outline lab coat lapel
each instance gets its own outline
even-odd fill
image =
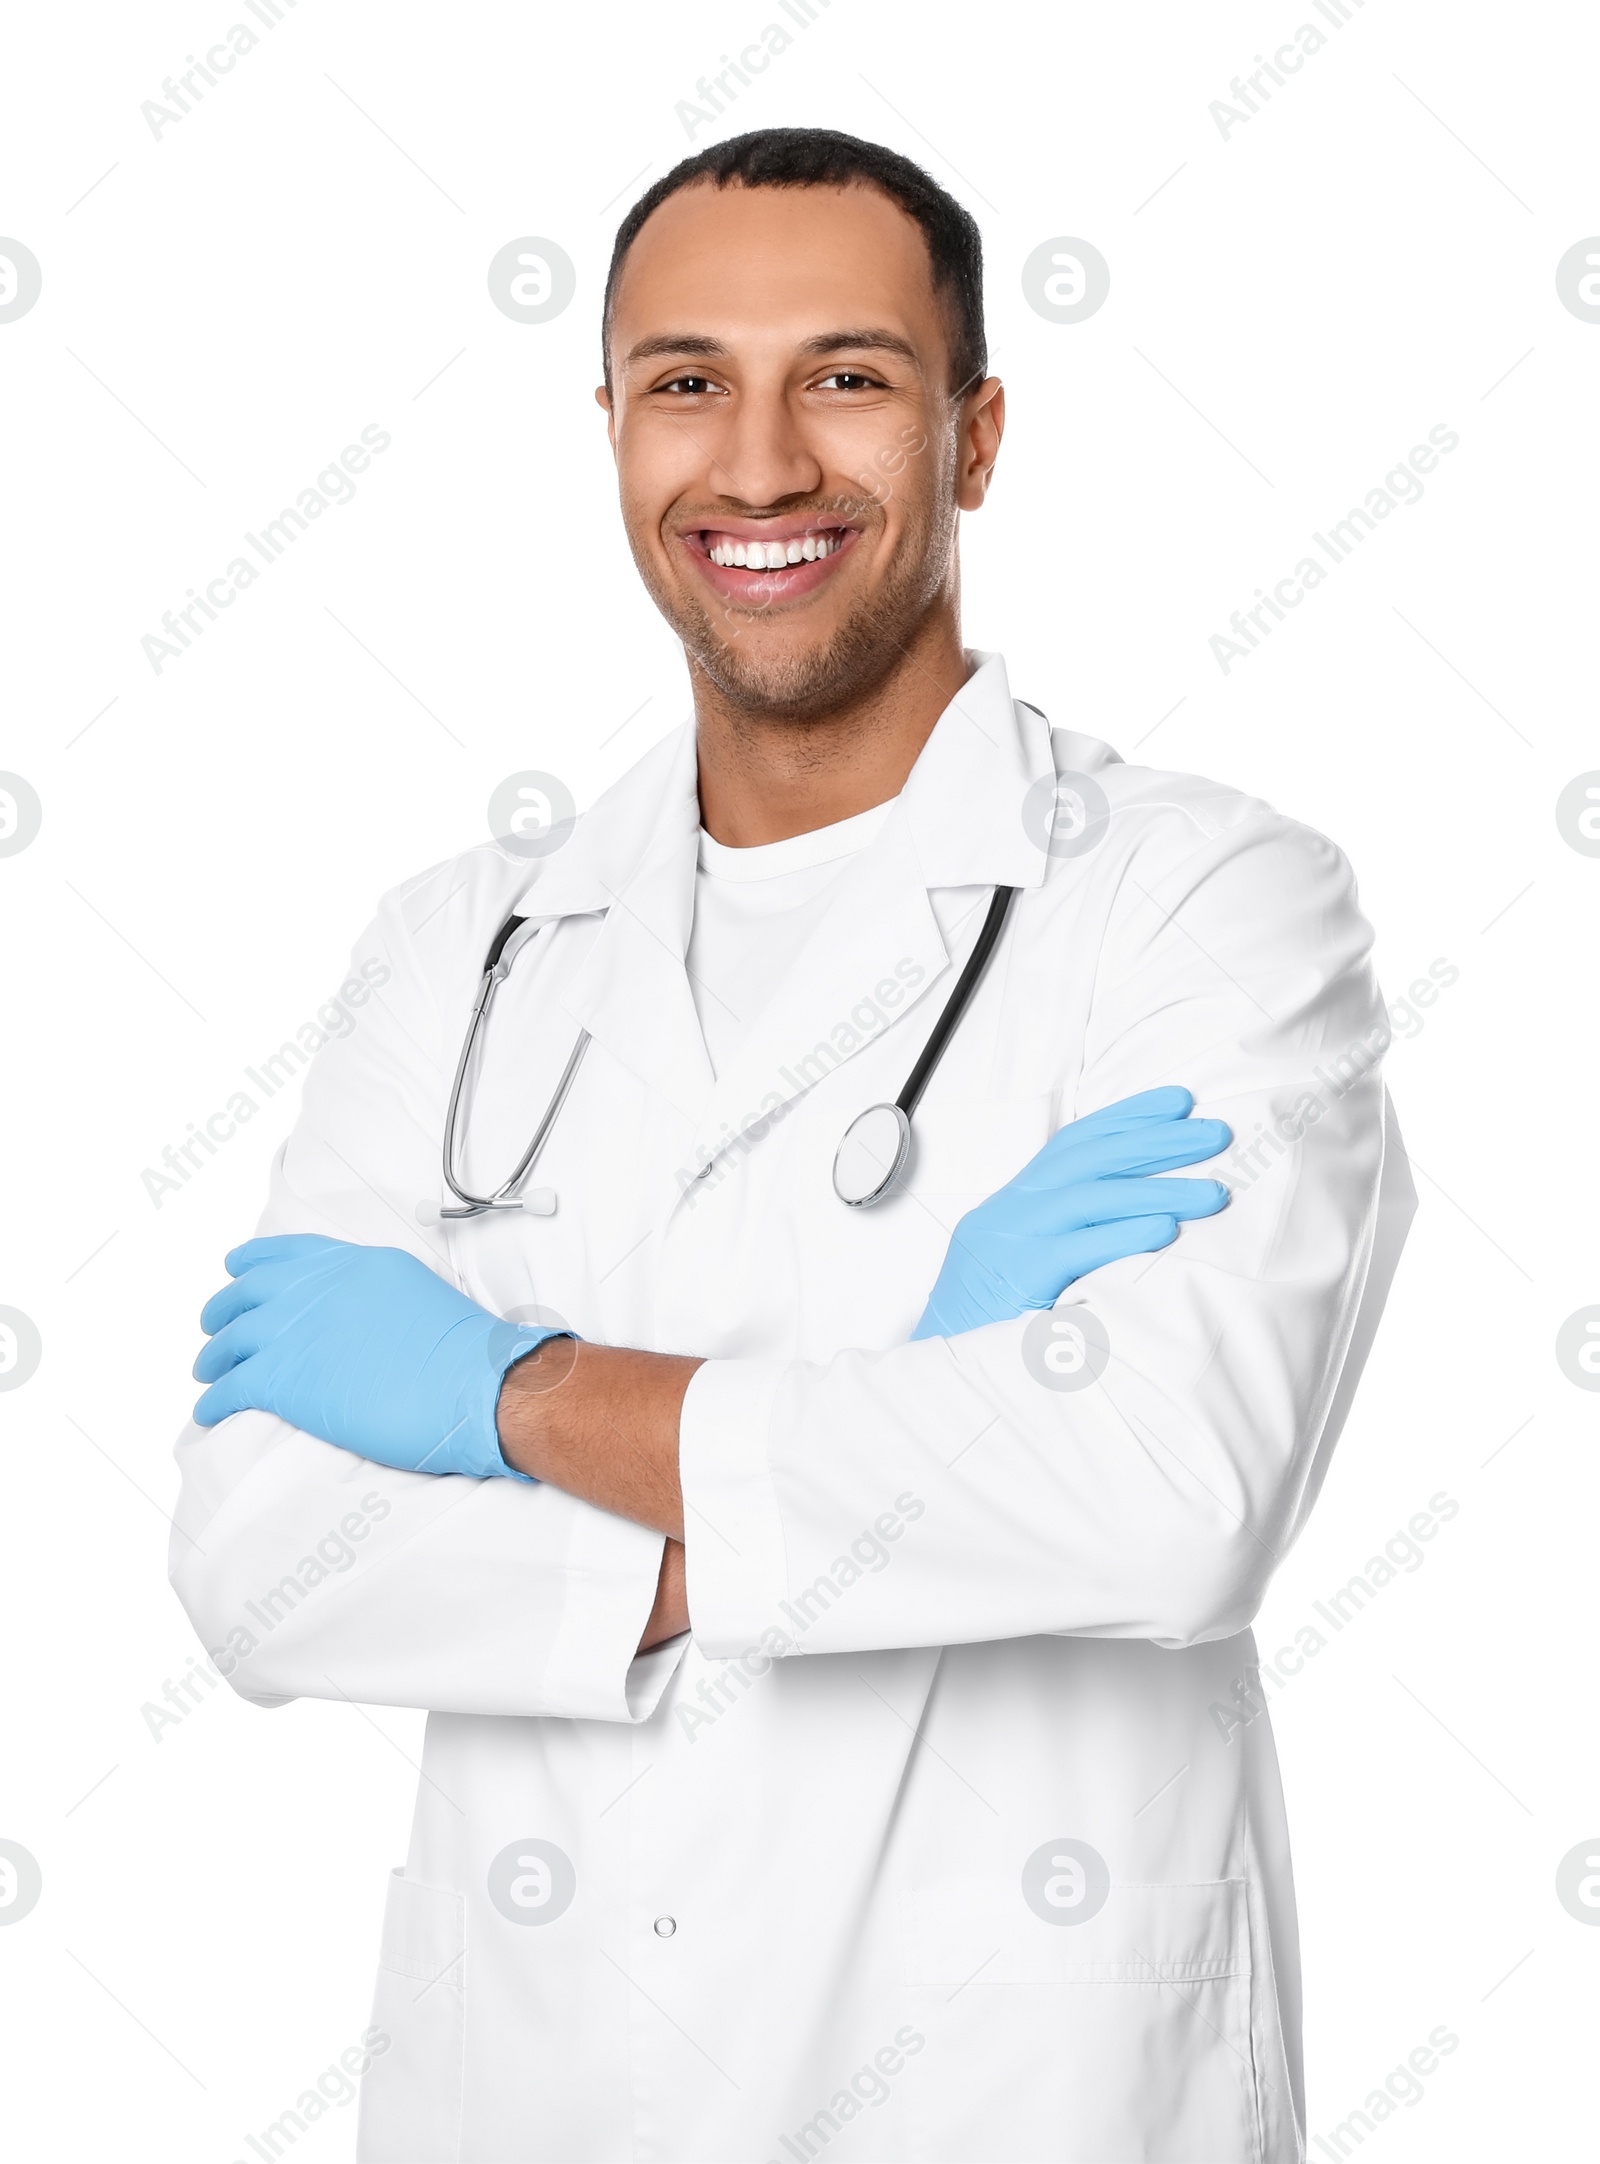
[[[698,1118],[714,1080],[684,966],[693,902],[695,855],[690,849],[658,847],[628,883],[610,891],[605,923],[566,1004],[570,1015],[653,1092],[660,1094],[689,1121]]]
[[[699,1118],[712,1085],[712,1074],[684,966],[693,906],[699,817],[693,728],[686,725],[654,749],[581,817],[567,846],[543,865],[520,905],[531,918],[604,912],[603,924],[563,1002],[566,1012],[650,1091],[665,1099],[689,1123]]]
[[[702,1154],[714,1153],[758,1120],[780,1108],[882,1033],[901,1011],[946,969],[948,952],[907,827],[898,807],[875,842],[847,865],[818,924],[794,965],[757,1018],[715,1084],[695,1138]]]
[[[1002,659],[979,654],[975,671],[939,718],[881,834],[848,865],[817,930],[718,1080],[714,1081],[684,963],[692,921],[699,824],[696,750],[692,724],[668,737],[595,803],[561,851],[541,864],[521,906],[533,918],[603,911],[605,922],[563,1003],[569,1015],[688,1123],[701,1163],[759,1118],[788,1103],[908,1014],[928,1015],[929,1000],[944,997],[977,929],[973,911],[936,911],[931,898],[939,890],[1041,884],[1046,860],[1023,814],[1028,792],[1053,772],[1048,723],[1012,701]],[[889,1012],[879,986],[906,986],[916,996]],[[926,1030],[921,1023],[907,1033],[913,1052]],[[947,943],[940,921],[961,924]]]
[[[944,911],[944,922],[959,925],[947,943],[930,896],[935,890],[1039,885],[1046,857],[1029,833],[1022,809],[1028,789],[1053,771],[1047,722],[1013,703],[1000,657],[978,656],[979,666],[938,721],[881,833],[847,866],[813,935],[717,1081],[697,1129],[697,1154],[703,1159],[862,1050],[907,1014],[919,1017],[907,1031],[908,1069],[932,1021],[933,1005],[947,994],[981,922],[978,909]],[[900,990],[891,1012],[880,987]]]

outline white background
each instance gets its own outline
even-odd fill
[[[297,1093],[286,1090],[157,1209],[141,1178],[329,995],[380,890],[483,837],[489,791],[516,768],[554,770],[584,805],[685,712],[682,662],[631,573],[594,388],[599,291],[616,220],[690,144],[674,104],[770,20],[793,44],[697,141],[769,123],[831,124],[921,159],[983,222],[993,363],[1008,385],[1011,426],[992,503],[963,533],[967,640],[1007,654],[1015,692],[1123,751],[1239,783],[1333,835],[1355,861],[1391,999],[1441,956],[1459,971],[1388,1067],[1423,1198],[1384,1329],[1318,1511],[1271,1590],[1258,1634],[1270,1651],[1442,1489],[1460,1513],[1283,1694],[1277,1709],[1303,1920],[1311,2132],[1327,2132],[1441,2023],[1460,2045],[1361,2150],[1398,2160],[1561,2154],[1590,2095],[1599,1937],[1557,1903],[1557,1862],[1600,1831],[1592,1677],[1595,1403],[1556,1367],[1557,1327],[1600,1295],[1592,1123],[1594,898],[1600,867],[1557,834],[1557,793],[1597,766],[1593,530],[1599,330],[1559,304],[1555,263],[1599,224],[1593,103],[1600,37],[1589,9],[1368,1],[1337,34],[1306,0],[1223,8],[830,7],[802,34],[772,5],[543,11],[305,1],[158,140],[139,106],[246,14],[241,0],[127,10],[102,5],[9,22],[0,226],[41,260],[42,300],[0,331],[5,629],[1,761],[40,793],[43,832],[0,867],[6,1037],[6,1200],[0,1294],[43,1333],[39,1372],[0,1403],[6,1557],[0,1599],[0,1831],[40,1859],[43,1900],[0,1940],[0,2109],[14,2154],[233,2160],[366,2025],[384,1875],[403,1855],[423,1717],[306,1703],[265,1716],[218,1689],[155,1740],[142,1710],[198,1651],[163,1573],[198,1308],[254,1219]],[[394,439],[358,486],[159,676],[139,643],[372,422]],[[1224,675],[1207,642],[1441,422],[1460,447],[1269,639]],[[577,298],[556,322],[519,326],[489,304],[490,256],[526,234],[557,239],[578,266]],[[1047,323],[1022,298],[1022,260],[1056,234],[1089,238],[1111,263],[1110,301],[1079,326]],[[1225,140],[1207,106],[1308,20],[1328,44]],[[333,2110],[293,2152],[321,2164],[352,2154],[355,2109]]]

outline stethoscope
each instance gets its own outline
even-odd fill
[[[1002,930],[1017,888],[997,886],[974,946],[931,1033],[897,1100],[878,1104],[860,1113],[848,1126],[835,1153],[832,1178],[835,1193],[842,1202],[853,1208],[869,1207],[883,1197],[903,1167],[910,1148],[912,1116],[974,994]]]
[[[997,886],[974,946],[902,1091],[894,1102],[877,1104],[857,1115],[846,1129],[834,1156],[832,1183],[839,1200],[851,1208],[869,1207],[883,1198],[904,1165],[910,1146],[912,1116],[975,993],[999,937],[1017,888]],[[544,1217],[555,1213],[556,1196],[548,1187],[517,1193],[544,1146],[567,1099],[591,1035],[582,1029],[526,1151],[508,1177],[488,1197],[472,1193],[457,1176],[457,1138],[468,1072],[499,988],[510,973],[517,955],[545,920],[510,915],[499,928],[485,956],[481,980],[454,1077],[444,1125],[442,1160],[444,1180],[457,1202],[449,1204],[420,1203],[415,1214],[423,1224],[471,1219],[496,1211],[520,1211]]]

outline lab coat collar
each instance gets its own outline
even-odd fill
[[[1043,883],[1046,852],[1030,838],[1022,810],[1030,787],[1054,771],[1046,719],[1013,700],[1003,659],[997,654],[974,653],[975,670],[943,712],[905,784],[898,805],[928,889],[997,883],[1027,889]]]
[[[653,890],[658,904],[668,897],[654,885],[661,868],[687,862],[686,896],[691,907],[699,825],[696,752],[692,720],[672,731],[578,817],[561,849],[541,860],[517,907],[533,920],[613,910],[626,897],[640,903],[647,895],[633,896],[631,889]],[[668,912],[675,922],[680,912],[675,905]],[[685,940],[689,917],[683,916]]]
[[[666,1097],[686,1121],[694,1121],[714,1080],[684,966],[693,909],[699,818],[695,744],[692,723],[672,733],[599,798],[558,853],[540,863],[539,874],[519,905],[523,914],[536,919],[603,912],[605,921],[565,1001],[568,1014],[650,1088]]]
[[[807,944],[718,1077],[695,1136],[697,1156],[713,1156],[850,1060],[902,1016],[909,1016],[907,1070],[931,1027],[932,1009],[953,984],[952,954],[964,959],[977,935],[990,889],[997,885],[1032,887],[1042,883],[1046,858],[1023,824],[1023,799],[1040,776],[1053,774],[1047,725],[1040,716],[1014,706],[1000,657],[985,656],[938,721],[884,827],[845,867]],[[970,906],[934,910],[933,892],[972,888]]]
[[[598,799],[560,851],[542,862],[519,907],[535,919],[604,911],[606,920],[565,1003],[570,1016],[691,1122],[702,1157],[719,1149],[761,1112],[783,1105],[818,1078],[817,1046],[830,1045],[839,1064],[876,1033],[850,1024],[850,1011],[886,980],[929,987],[944,974],[951,957],[928,895],[937,889],[1042,883],[1046,858],[1024,825],[1023,802],[1033,785],[1053,771],[1047,722],[1012,700],[1002,658],[978,653],[973,673],[940,716],[881,832],[847,867],[817,931],[720,1078],[714,1082],[684,965],[693,910],[699,824],[695,738],[692,722],[675,731]]]
[[[974,671],[941,714],[897,801],[896,815],[905,822],[927,888],[992,883],[1031,887],[1043,882],[1045,853],[1028,838],[1021,809],[1029,787],[1053,770],[1046,720],[1012,701],[1004,660],[997,654],[973,653]],[[538,919],[609,909],[655,870],[662,857],[683,860],[690,906],[699,827],[695,734],[692,720],[670,733],[604,793],[577,821],[564,848],[541,861],[519,907]]]

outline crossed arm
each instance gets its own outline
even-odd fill
[[[508,1370],[498,1401],[496,1424],[502,1454],[511,1469],[667,1535],[656,1598],[639,1647],[642,1652],[688,1629],[682,1497],[678,1469],[678,1434],[683,1399],[700,1359],[591,1345],[565,1337],[549,1339]]]
[[[233,1280],[208,1302],[200,1320],[211,1336],[195,1364],[196,1378],[209,1384],[194,1417],[204,1427],[246,1408],[264,1410],[361,1457],[417,1472],[536,1480],[666,1538],[655,1603],[639,1650],[687,1630],[683,1502],[678,1461],[682,1404],[700,1359],[586,1344],[565,1333],[522,1329],[497,1319],[410,1254],[304,1234],[250,1241],[226,1258]],[[1193,1118],[1190,1093],[1170,1085],[1123,1100],[1062,1128],[1012,1181],[960,1220],[915,1337],[951,1336],[1052,1304],[1071,1283],[1113,1260],[1158,1249],[1176,1238],[1180,1220],[1213,1214],[1228,1198],[1220,1182],[1160,1176],[1217,1154],[1232,1138],[1223,1122]]]

